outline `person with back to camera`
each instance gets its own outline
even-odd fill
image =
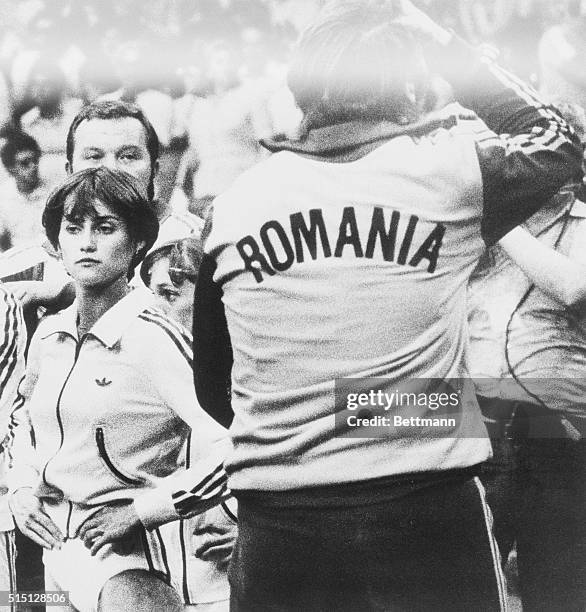
[[[47,235],[75,283],[76,300],[72,306],[41,323],[33,339],[22,393],[37,443],[33,452],[22,428],[15,429],[14,464],[9,476],[10,506],[21,531],[44,548],[46,588],[68,591],[77,610],[183,609],[186,567],[183,519],[189,514],[206,510],[226,497],[222,472],[212,472],[224,454],[224,431],[199,409],[191,383],[190,344],[181,330],[154,306],[156,298],[145,289],[131,290],[127,282],[158,235],[158,221],[144,194],[141,183],[126,173],[99,167],[74,173],[50,196],[42,216]],[[187,456],[193,461],[186,470]]]
[[[477,467],[489,456],[490,446],[473,393],[463,396],[453,410],[455,424],[442,433],[401,422],[426,412],[408,408],[390,411],[401,423],[350,431],[344,399],[335,395],[335,380],[352,378],[358,391],[376,376],[379,391],[390,394],[406,385],[426,390],[424,379],[463,380],[467,375],[466,285],[481,252],[534,212],[568,179],[581,176],[581,150],[574,133],[555,109],[542,102],[530,88],[469,48],[409,3],[348,1],[327,8],[300,38],[289,72],[289,84],[304,116],[300,139],[265,143],[275,154],[242,175],[215,201],[204,233],[205,254],[200,270],[194,308],[195,384],[202,408],[229,424],[233,447],[225,462],[230,488],[239,502],[239,532],[229,571],[233,611],[290,610],[503,610],[506,605],[503,578]],[[432,62],[454,88],[458,102],[428,115]]]

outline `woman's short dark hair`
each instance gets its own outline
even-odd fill
[[[429,74],[421,44],[410,31],[400,24],[393,21],[397,16],[392,2],[371,0],[347,0],[325,8],[316,22],[304,31],[295,49],[288,74],[288,84],[304,117],[305,127],[309,129],[356,119],[387,120],[397,123],[408,123],[417,120],[420,111],[406,93],[407,84],[414,85],[415,100],[424,100],[430,86]]]
[[[157,239],[159,228],[157,217],[139,181],[127,173],[101,166],[82,170],[71,175],[49,195],[42,217],[42,222],[49,241],[54,248],[58,249],[60,228],[64,217],[77,219],[95,215],[94,201],[98,201],[109,207],[126,222],[130,237],[135,242],[143,241],[145,245],[137,252],[132,262],[128,275],[129,280],[134,274],[134,269],[142,260]],[[66,213],[64,207],[67,200],[73,205]]]

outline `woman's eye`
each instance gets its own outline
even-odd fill
[[[103,224],[105,225],[100,225],[98,228],[99,232],[103,234],[109,234],[113,233],[115,229],[114,226],[107,224]]]
[[[70,234],[74,234],[79,232],[80,231],[80,227],[78,225],[68,224],[65,227],[65,231]]]

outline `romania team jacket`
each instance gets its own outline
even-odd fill
[[[357,392],[368,392],[373,377],[383,398],[392,398],[411,385],[429,391],[424,381],[461,381],[467,377],[466,285],[486,244],[492,244],[543,205],[565,181],[581,176],[581,150],[578,140],[556,109],[541,101],[529,87],[491,62],[479,61],[469,47],[452,42],[449,78],[459,101],[413,125],[402,126],[383,122],[356,121],[311,130],[299,140],[265,143],[275,154],[241,176],[215,203],[207,226],[206,255],[196,296],[195,329],[195,383],[202,406],[220,421],[231,424],[233,447],[225,462],[232,490],[277,491],[469,467],[486,459],[491,449],[472,393],[452,407],[450,421],[442,431],[433,424],[431,403],[391,405],[388,411],[371,395],[357,408]],[[224,389],[231,383],[231,403]]]
[[[26,378],[21,388],[23,400],[14,412],[27,411],[36,447],[31,450],[27,428],[16,427],[13,449],[13,467],[9,474],[10,489],[31,486],[44,501],[46,510],[66,537],[75,537],[80,524],[101,505],[133,500],[139,517],[147,528],[206,510],[227,497],[226,478],[221,465],[226,448],[225,430],[215,423],[198,405],[192,385],[192,357],[191,338],[154,306],[154,296],[145,289],[136,289],[105,313],[85,336],[78,338],[76,328],[77,304],[41,322],[32,340]],[[190,467],[186,468],[186,442],[191,437]]]

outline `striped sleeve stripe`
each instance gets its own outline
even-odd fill
[[[19,306],[13,297],[5,292],[3,292],[3,298],[7,308],[7,314],[4,327],[4,338],[0,350],[0,396],[3,396],[5,385],[7,384],[15,370],[19,358],[18,345],[19,339],[17,334],[22,333],[22,316],[19,310]]]
[[[202,490],[207,486],[209,482],[216,480],[220,476],[226,475],[223,468],[223,464],[220,464],[209,474],[204,477],[195,487],[191,489],[190,493],[196,493]],[[188,493],[185,491],[178,491],[172,494],[172,499],[176,499]]]
[[[490,72],[504,85],[512,90],[528,104],[536,108],[543,108],[543,103],[539,98],[533,88],[529,86],[515,75],[509,72],[500,66],[490,62],[489,67]]]
[[[0,348],[0,366],[5,368],[5,358],[4,356],[7,351],[7,347],[12,343],[14,334],[18,325],[19,321],[17,313],[17,305],[15,300],[6,292],[2,291],[2,296],[6,311],[4,326],[4,334]]]
[[[196,509],[202,503],[220,497],[228,491],[227,484],[227,476],[223,469],[218,475],[203,488],[199,488],[189,493],[181,492],[180,496],[174,496],[174,505],[177,512],[181,517]]]
[[[483,150],[499,146],[505,149],[506,155],[522,150],[524,154],[531,154],[540,151],[551,151],[567,143],[567,139],[563,135],[561,130],[553,123],[546,127],[537,127],[533,129],[531,134],[521,134],[517,136],[511,136],[508,134],[502,134],[497,137],[489,138],[475,139],[476,144]]]
[[[193,340],[191,335],[181,326],[180,326],[161,312],[155,309],[147,309],[139,316],[145,320],[149,320],[149,321],[163,326],[174,334],[181,342],[185,347],[185,349],[188,354],[192,354],[192,350]]]
[[[547,127],[537,127],[532,129],[530,134],[519,135],[511,138],[512,142],[523,142],[541,148],[554,149],[567,143],[567,139],[563,134],[558,123],[551,121]]]
[[[167,316],[161,311],[155,308],[149,308],[144,311],[144,313],[152,316],[160,320],[166,324],[175,331],[176,334],[182,337],[182,338],[189,347],[191,347],[193,342],[192,335],[181,325],[180,325],[175,321]]]
[[[197,500],[197,499],[208,500],[220,495],[223,491],[227,490],[227,478],[225,475],[210,483],[196,495],[192,494],[188,494],[182,499],[175,503],[179,505],[190,499]]]
[[[225,502],[221,502],[223,503],[221,505],[224,511],[228,516],[230,518],[236,523],[238,523],[238,519],[236,515],[233,513]]]
[[[157,538],[160,551],[161,558],[162,564],[166,578],[166,581],[169,585],[171,582],[171,573],[167,557],[167,554],[165,544],[159,528],[154,529]]]
[[[227,496],[228,492],[227,483],[227,479],[215,486],[210,488],[204,492],[204,494],[197,496],[190,496],[174,504],[176,511],[179,516],[186,516],[194,512],[201,511],[208,508],[212,505],[215,505],[219,501],[222,496]],[[212,500],[218,500],[212,504],[208,503],[204,504],[203,502],[209,502]]]
[[[510,139],[507,154],[513,153],[516,151],[522,151],[526,155],[533,154],[542,151],[549,151],[554,150],[568,141],[562,136],[553,134],[549,132],[542,136],[528,139],[520,137],[514,137]]]
[[[491,65],[490,69],[494,76],[505,85],[511,88],[518,96],[535,109],[548,123],[548,132],[567,136],[572,130],[565,120],[551,106],[545,105],[533,88],[513,74],[496,65]],[[547,146],[555,148],[567,142],[565,138],[559,137],[559,143],[554,144],[555,140]]]
[[[150,550],[150,548],[146,531],[143,527],[139,531],[143,546],[143,548],[148,567],[149,572],[154,572],[154,567]]]
[[[488,137],[480,139],[475,139],[475,143],[483,150],[490,149],[497,147],[502,147],[500,148],[506,149],[506,142],[499,136],[493,135],[493,137]]]
[[[139,315],[139,318],[143,320],[157,325],[165,332],[175,345],[188,363],[190,368],[193,369],[193,353],[192,344],[186,334],[180,332],[178,328],[170,323],[167,318],[158,314],[153,311],[145,311]]]
[[[185,528],[186,522],[182,519],[178,520],[179,528],[179,537],[182,562],[182,591],[185,604],[190,605],[191,603],[190,591],[188,581],[186,549],[185,540]]]
[[[501,612],[507,612],[508,608],[507,603],[506,583],[502,568],[501,558],[497,542],[493,533],[493,520],[491,512],[487,502],[484,487],[478,477],[474,477],[474,483],[479,494],[490,548],[495,576],[495,581],[498,594],[500,609]]]
[[[15,335],[15,337],[9,351],[2,360],[2,364],[0,367],[4,368],[0,374],[0,395],[4,395],[5,388],[12,376],[18,363],[19,356],[18,351],[18,341]]]
[[[23,408],[25,401],[24,396],[19,392],[18,392],[13,406],[8,425],[8,438],[5,445],[5,449],[8,459],[8,465],[11,466],[13,461],[12,448],[15,437],[15,429],[18,425],[15,417],[15,413]]]

